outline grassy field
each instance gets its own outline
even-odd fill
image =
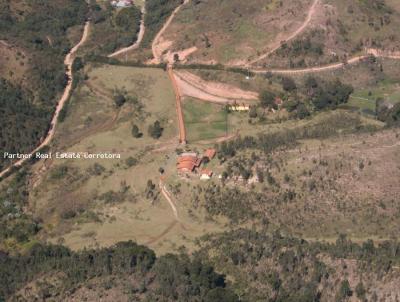
[[[400,102],[400,81],[398,82],[382,81],[376,85],[368,88],[358,89],[353,93],[353,96],[375,100],[381,98],[386,100],[393,104]]]
[[[89,66],[86,71],[89,79],[79,86],[69,104],[67,118],[57,129],[55,142],[51,151],[68,152],[113,153],[120,154],[121,159],[54,159],[34,165],[32,208],[46,222],[42,235],[52,241],[63,240],[70,246],[77,249],[96,244],[107,245],[121,240],[130,239],[143,243],[150,243],[159,251],[174,249],[172,245],[185,242],[188,247],[194,238],[205,230],[216,229],[218,225],[205,223],[190,225],[190,219],[185,219],[185,211],[181,210],[185,230],[178,224],[174,225],[164,234],[165,229],[174,222],[173,212],[166,201],[158,192],[159,168],[162,167],[176,178],[175,162],[176,158],[174,150],[178,145],[175,103],[175,97],[167,74],[159,69],[154,69],[108,66]],[[155,120],[159,120],[164,130],[161,138],[157,140],[150,137],[146,130]],[[123,91],[129,100],[119,109],[114,105],[113,96],[115,91]],[[134,122],[143,134],[142,138],[134,138],[131,134],[131,126]],[[145,195],[149,179],[155,185],[151,199]],[[144,106],[139,115],[136,106],[129,99],[136,99]]]
[[[224,106],[205,102],[204,102],[190,98],[183,101],[183,108],[185,124],[189,143],[201,140],[205,140],[217,138],[226,135],[228,130],[227,119],[228,118]]]
[[[91,160],[77,159],[54,159],[38,163],[33,167],[32,192],[30,207],[35,214],[45,221],[41,235],[43,239],[53,242],[63,242],[74,250],[86,247],[107,246],[122,240],[134,240],[139,243],[148,245],[156,250],[158,254],[175,251],[182,245],[192,251],[195,246],[195,239],[202,235],[226,229],[226,219],[209,219],[204,210],[198,209],[194,211],[191,202],[191,189],[185,185],[180,189],[182,178],[177,175],[176,166],[178,142],[175,103],[175,97],[167,74],[160,69],[107,66],[86,66],[87,80],[78,86],[69,104],[67,117],[57,128],[55,141],[52,148],[53,152],[72,152],[87,151],[92,153],[109,152],[120,154],[122,159],[95,159]],[[202,125],[202,129],[196,129],[199,138],[214,137],[225,134],[220,122],[224,122],[222,108],[212,104],[204,103],[199,104],[195,100],[186,112],[195,125]],[[175,217],[171,207],[159,190],[160,168],[165,170],[163,177],[178,211],[179,222]],[[158,119],[164,129],[162,137],[156,141],[147,134],[147,127]],[[116,91],[125,93],[128,100],[119,110],[115,105],[112,97]],[[131,134],[132,123],[137,124],[144,135],[140,138],[134,138]],[[131,99],[137,99],[143,106],[140,115]],[[212,130],[206,130],[210,123],[214,125]],[[153,186],[149,195],[149,180]]]

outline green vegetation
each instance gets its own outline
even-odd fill
[[[298,301],[343,301],[353,295],[353,289],[344,274],[349,272],[357,278],[372,280],[376,284],[383,283],[379,279],[382,274],[390,274],[393,265],[399,264],[400,259],[398,253],[392,253],[400,248],[397,242],[389,241],[376,245],[371,240],[361,245],[353,243],[344,236],[340,236],[334,244],[314,243],[288,236],[282,236],[278,231],[271,235],[261,231],[238,229],[238,230],[203,237],[200,242],[200,250],[191,256],[182,251],[178,255],[169,254],[159,257],[150,249],[132,242],[121,242],[107,248],[91,249],[78,252],[74,252],[60,245],[49,245],[35,244],[23,254],[10,255],[2,254],[0,258],[0,298],[5,299],[31,299],[35,296],[48,299],[55,298],[65,298],[72,295],[78,298],[86,292],[91,292],[99,297],[101,288],[104,293],[113,294],[118,293],[118,298],[145,301],[197,301],[218,302],[253,301],[274,299],[281,302]],[[358,284],[355,290],[357,296],[361,297],[377,295],[374,287],[365,288]],[[340,266],[339,262],[356,261],[356,267]],[[35,285],[30,291],[22,290],[29,285]],[[224,274],[228,274],[231,281],[227,282]]]
[[[394,241],[387,241],[377,245],[371,241],[365,242],[361,245],[353,243],[344,236],[340,236],[333,244],[310,242],[288,236],[284,236],[280,233],[266,234],[264,230],[257,231],[253,230],[238,229],[238,230],[205,236],[201,242],[201,247],[197,257],[201,256],[209,259],[216,269],[229,275],[234,281],[231,287],[240,295],[241,301],[262,301],[269,300],[286,302],[293,301],[343,301],[352,295],[353,289],[345,278],[345,273],[352,272],[355,279],[368,279],[377,284],[381,274],[385,274],[391,271],[391,267],[400,261],[398,253],[392,255],[391,250],[398,248],[398,243]],[[358,292],[368,292],[368,298],[374,295],[375,285],[363,290],[358,289]],[[346,265],[350,264],[353,259],[357,264],[352,268]],[[331,260],[327,261],[327,255]]]
[[[23,209],[27,206],[29,193],[27,190],[27,172],[22,170],[18,172],[10,183],[8,183],[6,187],[1,187],[0,194],[0,249],[6,248],[8,244],[16,243],[17,244],[23,244],[28,242],[41,228],[40,221],[34,219],[31,215],[26,213]]]
[[[209,294],[214,295],[213,290],[219,289],[222,295],[229,295],[235,299],[228,301],[238,301],[230,290],[225,288],[226,284],[223,276],[215,272],[212,267],[199,260],[192,260],[184,255],[167,255],[156,259],[155,253],[150,249],[131,242],[121,242],[111,247],[97,250],[86,250],[78,253],[61,246],[34,244],[25,254],[12,256],[0,255],[0,278],[1,282],[0,291],[0,299],[10,298],[19,289],[40,276],[45,276],[43,284],[37,283],[40,288],[38,296],[48,299],[54,297],[68,297],[79,287],[87,285],[91,279],[101,279],[105,281],[111,278],[118,282],[122,282],[126,278],[126,284],[131,290],[131,298],[140,298],[150,302],[161,299],[180,301],[187,301],[193,299],[205,299]],[[46,276],[51,276],[54,272],[61,273],[54,276],[58,282],[52,284],[50,278],[46,281]],[[109,281],[109,289],[113,287],[115,283]],[[136,284],[129,278],[133,278],[138,282]],[[186,290],[178,290],[182,287]],[[218,300],[206,300],[218,302]]]
[[[185,124],[189,141],[197,141],[221,137],[227,134],[227,124],[228,114],[224,106],[200,101],[193,99],[186,99],[183,104],[183,108]]]
[[[6,81],[0,79],[0,153],[7,152],[11,153],[24,152],[29,153],[33,147],[37,145],[41,137],[45,135],[48,126],[50,113],[45,109],[33,103],[33,96],[21,88],[23,87],[17,87]],[[0,163],[0,170],[5,167],[7,163],[5,159],[1,156]]]

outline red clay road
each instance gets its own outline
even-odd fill
[[[167,68],[168,72],[168,74],[172,83],[176,98],[176,107],[178,119],[180,143],[182,144],[186,144],[186,129],[185,129],[183,113],[182,108],[182,99],[180,91],[176,80],[174,75],[172,66],[169,65]]]

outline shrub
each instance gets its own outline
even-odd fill
[[[161,137],[163,132],[163,128],[161,126],[159,121],[155,121],[154,124],[149,126],[148,130],[149,134],[152,138],[157,139]]]

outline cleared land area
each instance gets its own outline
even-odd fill
[[[182,8],[166,31],[163,37],[164,42],[172,53],[178,51],[194,47],[198,49],[188,57],[188,61],[203,62],[215,62],[237,64],[243,63],[262,54],[269,45],[274,45],[299,28],[306,18],[307,10],[311,6],[312,1],[281,1],[271,0],[267,1],[253,0],[244,2],[239,0],[225,0],[221,1],[209,0],[198,2],[194,1],[190,2]]]
[[[106,66],[99,67],[89,66],[86,70],[88,79],[79,86],[71,101],[66,119],[57,129],[53,152],[89,152],[94,154],[105,152],[121,154],[121,159],[52,159],[34,164],[31,185],[34,192],[29,208],[46,222],[41,236],[53,242],[62,242],[76,250],[85,247],[106,246],[122,240],[134,240],[151,246],[161,253],[173,250],[183,244],[189,248],[194,246],[194,238],[206,233],[219,230],[224,226],[218,221],[207,221],[204,214],[199,213],[195,221],[188,211],[190,207],[185,198],[175,198],[177,180],[174,148],[178,147],[178,137],[175,106],[175,96],[167,73],[161,69]],[[165,169],[166,184],[179,213],[178,224],[170,206],[158,188],[160,166]],[[151,138],[146,129],[156,120],[160,120],[164,132],[158,140]],[[116,92],[126,94],[127,101],[122,107],[116,108],[114,98]],[[131,134],[132,124],[137,124],[143,136],[135,139]]]
[[[299,69],[343,62],[364,53],[366,48],[376,48],[387,51],[400,50],[395,42],[399,37],[398,28],[400,24],[400,16],[399,11],[394,9],[394,5],[390,3],[385,4],[372,1],[323,0],[317,5],[315,14],[306,30],[294,39],[285,43],[268,58],[257,62],[257,66],[280,69]]]

